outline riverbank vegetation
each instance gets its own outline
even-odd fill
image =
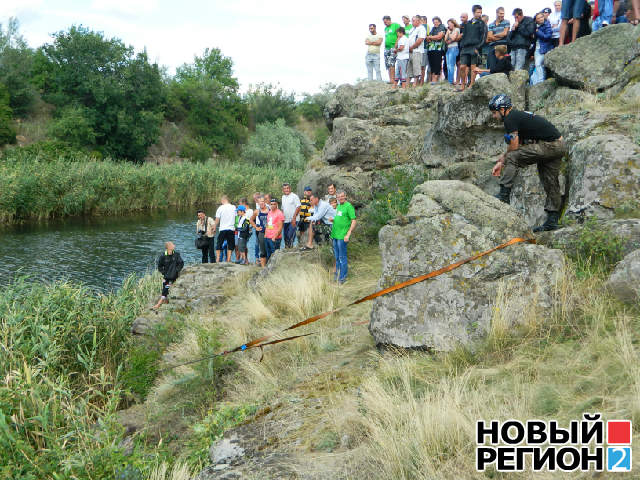
[[[275,85],[257,84],[242,94],[233,72],[233,61],[212,47],[178,68],[172,77],[163,67],[151,62],[144,51],[136,52],[121,40],[79,25],[53,34],[51,42],[32,49],[20,34],[18,21],[11,18],[5,28],[0,24],[0,146],[7,144],[0,152],[0,224],[73,215],[107,215],[216,201],[222,192],[234,197],[250,195],[253,191],[278,191],[278,183],[285,180],[295,184],[308,160],[323,146],[328,133],[321,114],[333,85],[325,86],[321,93],[296,95]]]
[[[75,215],[112,215],[177,206],[188,206],[216,202],[223,193],[235,198],[250,195],[253,191],[278,192],[282,181],[296,182],[303,171],[299,168],[288,168],[275,165],[259,166],[242,161],[208,161],[203,163],[181,162],[163,165],[148,163],[142,165],[106,160],[96,160],[87,155],[73,154],[51,158],[45,155],[30,156],[17,149],[4,156],[0,166],[0,222],[13,223],[28,220],[38,220]]]
[[[139,280],[132,276],[126,280],[119,291],[106,295],[97,295],[84,287],[63,282],[46,284],[22,278],[4,286],[0,294],[0,455],[0,477],[15,479],[96,479],[111,478],[134,479],[139,477],[125,475],[128,465],[135,465],[140,472],[150,472],[163,457],[163,450],[155,448],[146,452],[139,450],[126,457],[120,442],[124,437],[124,429],[115,421],[115,411],[144,396],[148,387],[138,380],[157,367],[162,352],[167,344],[178,339],[179,335],[168,330],[141,344],[130,335],[132,321],[157,293],[159,278],[149,276]],[[152,454],[151,460],[143,458],[143,454]]]

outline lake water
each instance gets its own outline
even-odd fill
[[[47,281],[66,279],[82,283],[103,293],[121,287],[123,279],[131,273],[143,274],[154,269],[158,257],[164,250],[164,241],[173,241],[186,264],[201,262],[201,251],[194,248],[196,215],[194,209],[184,210],[174,210],[145,214],[110,217],[74,218],[38,224],[28,224],[0,229],[1,248],[0,263],[5,274],[1,283],[9,282],[17,274],[24,274]],[[253,263],[255,238],[252,234],[249,246],[249,258]],[[214,206],[207,213],[214,212]]]

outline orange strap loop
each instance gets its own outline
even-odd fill
[[[383,289],[361,298],[341,307],[305,319],[284,329],[278,333],[283,333],[318,321],[349,307],[369,301],[407,287],[438,276],[458,268],[463,265],[515,244],[524,242],[531,243],[537,243],[533,237],[528,238],[516,237],[504,243],[485,251],[424,275],[419,276]],[[258,348],[263,349],[263,347],[312,335],[313,333],[298,335],[270,341],[266,341],[278,334],[276,333],[263,336],[250,341],[231,350],[225,351],[214,355],[171,367],[172,368],[199,362],[207,359],[253,348]],[[369,322],[359,322],[356,324],[365,324]]]

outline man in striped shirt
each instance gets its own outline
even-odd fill
[[[300,207],[299,214],[300,219],[298,223],[298,243],[303,245],[306,244],[305,236],[309,231],[309,223],[308,219],[312,214],[313,208],[310,202],[310,197],[312,194],[312,190],[310,186],[306,186],[304,189],[303,196],[300,201],[301,205]]]

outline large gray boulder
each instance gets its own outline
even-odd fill
[[[421,162],[430,167],[441,167],[462,161],[474,161],[489,156],[496,155],[504,151],[504,129],[502,123],[492,119],[488,106],[490,100],[495,94],[504,93],[510,95],[516,108],[521,109],[525,108],[526,92],[526,72],[516,70],[509,78],[504,74],[493,74],[481,78],[470,88],[461,93],[449,91],[447,95],[442,95],[438,98],[436,122],[426,135],[420,156]]]
[[[638,186],[640,179],[640,147],[627,136],[618,134],[607,134],[590,136],[576,143],[570,150],[570,172],[571,182],[569,193],[567,212],[573,216],[596,216],[600,218],[614,218],[617,209],[640,208],[640,190]]]
[[[602,90],[610,88],[621,81],[625,67],[636,58],[640,56],[640,28],[627,24],[620,24],[601,29],[591,35],[583,37],[568,45],[557,48],[545,55],[545,65],[559,82],[567,86],[592,90]]]
[[[623,260],[619,262],[615,269],[608,279],[606,286],[613,295],[620,300],[627,303],[634,303],[640,301],[640,248],[628,254]]]
[[[339,86],[334,94],[326,104],[324,112],[325,121],[329,129],[333,129],[335,118],[345,117],[369,120],[381,125],[389,124],[408,125],[422,124],[432,119],[428,108],[430,101],[425,104],[424,100],[436,94],[441,89],[431,86],[415,89],[392,89],[387,83],[366,81],[353,85],[346,84]]]
[[[370,330],[377,344],[405,347],[422,347],[444,351],[453,349],[460,344],[469,344],[488,332],[497,291],[504,286],[513,293],[507,315],[509,323],[515,324],[523,318],[524,312],[535,304],[539,314],[544,315],[552,306],[552,292],[558,276],[563,271],[564,259],[562,252],[531,244],[518,244],[496,252],[478,261],[467,264],[451,272],[376,299],[372,308]],[[458,181],[428,181],[417,187],[407,216],[400,223],[384,226],[379,235],[382,255],[382,274],[379,284],[381,288],[427,273],[493,247],[517,236],[527,235],[530,229],[516,211],[472,185]]]
[[[334,120],[332,134],[327,140],[323,149],[323,160],[331,164],[336,164],[346,166],[358,166],[367,171],[386,168],[396,164],[405,163],[409,160],[412,152],[419,143],[420,139],[424,134],[425,128],[419,125],[408,126],[402,125],[389,125],[381,126],[367,120],[345,117],[339,117]]]
[[[371,199],[372,191],[372,180],[373,172],[365,172],[359,167],[348,168],[331,165],[325,165],[315,168],[311,168],[304,172],[298,183],[298,189],[300,197],[303,193],[303,189],[307,186],[311,186],[312,190],[322,196],[326,194],[328,185],[332,183],[340,190],[344,190],[349,200],[354,206],[359,207],[365,204]]]

